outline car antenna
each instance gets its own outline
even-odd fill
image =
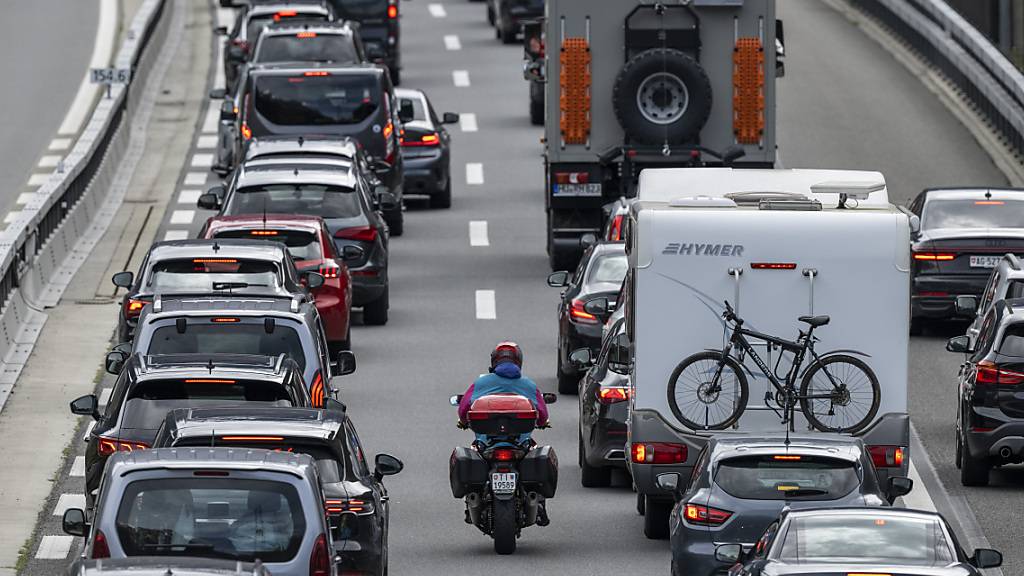
[[[985,198],[987,199],[991,199],[992,196],[991,191],[990,189],[987,189],[985,193]]]
[[[215,253],[219,252],[220,248],[219,243],[218,243],[215,241],[212,247],[212,248]]]
[[[211,429],[210,442],[210,446],[211,448],[215,447],[215,429]]]
[[[302,147],[304,143],[304,136],[300,135],[297,140],[299,146]]]
[[[266,230],[267,221],[266,214],[267,216],[266,206],[267,199],[264,195],[263,202],[263,208],[262,221],[263,229]]]
[[[213,364],[212,358],[208,358],[208,363],[206,367],[212,376],[212,372],[215,367],[214,362]]]

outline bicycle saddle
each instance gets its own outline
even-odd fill
[[[817,316],[800,316],[798,320],[807,324],[813,327],[818,327],[826,325],[830,322],[830,317],[827,315],[821,315]]]

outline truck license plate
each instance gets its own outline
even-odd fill
[[[994,268],[999,262],[1002,256],[990,255],[986,255],[982,256],[970,256],[970,266],[977,268]]]
[[[515,492],[517,480],[517,473],[491,473],[491,485],[493,493],[498,494],[510,494]]]
[[[554,184],[554,196],[560,196],[595,197],[600,197],[602,194],[602,185],[599,183],[590,183],[586,184]]]

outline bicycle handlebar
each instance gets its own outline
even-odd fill
[[[734,321],[738,326],[743,324],[743,320],[737,316],[734,310],[728,301],[724,301],[725,306],[725,310],[722,315],[723,319],[727,321]]]

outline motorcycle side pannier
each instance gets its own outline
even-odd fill
[[[527,490],[536,492],[547,498],[553,498],[557,489],[558,471],[558,463],[554,449],[550,446],[538,446],[529,452],[520,463],[519,468],[521,482]]]
[[[454,449],[450,459],[450,483],[454,498],[463,498],[468,492],[482,490],[488,480],[489,464],[475,449],[461,446]]]

